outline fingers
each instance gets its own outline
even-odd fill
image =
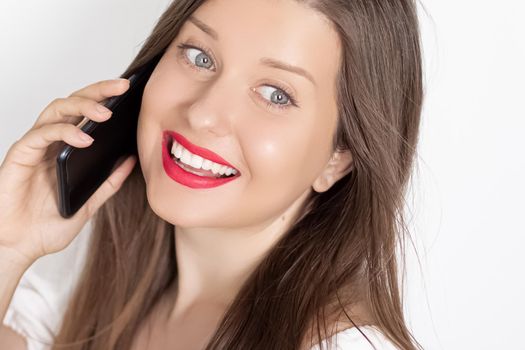
[[[38,128],[45,124],[67,122],[77,124],[77,120],[84,116],[92,120],[99,122],[106,121],[111,116],[112,112],[101,104],[89,99],[75,96],[73,97],[55,99],[42,113],[41,117],[37,120],[33,126],[33,128]]]
[[[4,160],[5,164],[13,163],[22,166],[33,167],[39,164],[43,158],[49,145],[57,141],[63,141],[75,147],[81,148],[89,146],[93,142],[83,138],[84,135],[90,138],[74,125],[65,123],[57,123],[53,124],[46,124],[37,129],[31,129],[20,139],[14,143],[8,151]]]
[[[82,217],[89,219],[102,205],[105,202],[118,191],[135,166],[137,159],[135,155],[131,155],[126,158],[112,173],[93,194],[79,211]]]
[[[74,96],[82,97],[94,100],[100,102],[106,98],[120,94],[127,90],[130,83],[128,79],[113,79],[109,80],[105,80],[94,83],[72,93],[69,97]]]
[[[84,117],[100,122],[107,120],[112,113],[103,105],[102,101],[106,98],[123,94],[129,87],[129,80],[125,79],[114,79],[101,81],[87,86],[73,93],[68,98],[58,98],[52,101],[42,112],[34,124],[32,128],[38,128],[45,124],[66,122],[76,124]]]

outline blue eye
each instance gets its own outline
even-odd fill
[[[196,51],[200,51],[203,52],[196,55],[192,55],[191,57],[191,61],[190,62],[192,66],[197,66],[198,68],[202,68],[198,65],[202,62],[204,65],[208,65],[211,61],[210,56],[207,51],[194,46],[185,44],[180,44],[177,46],[179,49],[181,54],[182,54],[185,61],[188,62],[188,57],[185,53],[190,50]],[[193,64],[192,62],[195,58],[197,63],[198,64]],[[204,67],[203,69],[209,69],[205,67]]]
[[[212,56],[209,51],[201,47],[184,43],[177,45],[179,53],[185,63],[189,65],[193,69],[198,71],[205,70],[210,70],[209,67],[213,65],[213,61]],[[265,105],[269,108],[285,109],[291,106],[299,107],[291,91],[283,86],[264,85],[268,87],[275,89],[275,91],[269,95],[270,103],[265,97],[264,99]],[[188,58],[187,52],[190,52],[192,49],[194,54]],[[284,104],[278,102],[285,100]],[[201,53],[195,53],[195,51],[201,51]],[[289,104],[285,102],[289,100]],[[265,91],[268,91],[266,87]]]
[[[264,98],[268,108],[269,107],[274,106],[277,108],[286,108],[292,105],[297,106],[296,102],[290,95],[290,93],[287,93],[285,89],[270,85],[263,85],[263,91],[270,92],[269,100],[272,101],[267,103],[268,99]],[[285,100],[285,104],[279,102]],[[290,103],[286,103],[287,100]],[[273,93],[272,91],[273,88]]]

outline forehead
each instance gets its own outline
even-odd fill
[[[204,33],[188,20],[183,26],[179,35],[190,34],[199,38],[205,38],[206,42],[212,42],[214,46],[220,48],[219,55],[237,55],[232,58],[241,57],[244,62],[258,64],[260,58],[265,57],[283,61],[289,64],[303,68],[311,74],[319,86],[326,79],[333,79],[338,65],[340,52],[338,36],[328,21],[323,15],[316,11],[292,0],[209,0],[199,7],[192,15],[216,31],[218,35],[217,41]],[[307,80],[297,75],[297,79]]]

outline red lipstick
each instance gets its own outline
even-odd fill
[[[176,132],[172,131],[166,131],[166,133],[190,152],[194,154],[198,155],[213,162],[220,164],[225,165],[234,169],[236,168],[230,164],[225,160],[221,157],[209,149],[203,148],[193,144],[182,135]]]
[[[164,131],[162,141],[162,154],[163,166],[168,176],[177,182],[191,188],[209,188],[219,186],[235,179],[240,176],[240,172],[221,157],[212,151],[195,145],[190,142],[182,135],[173,131]],[[205,176],[201,176],[188,172],[178,165],[176,160],[171,154],[171,147],[173,140],[179,143],[189,151],[213,162],[231,167],[237,171],[236,175],[230,177],[220,178]]]

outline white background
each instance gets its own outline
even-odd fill
[[[412,235],[419,253],[419,263],[409,242],[406,317],[410,327],[426,349],[525,349],[525,341],[521,336],[525,328],[525,252],[525,204],[525,156],[524,88],[525,74],[525,8],[522,1],[422,0],[426,11],[420,11],[425,65],[426,99],[422,119],[417,171],[412,194]],[[64,97],[93,81],[118,77],[138,51],[159,16],[168,4],[169,0],[117,1],[67,1],[63,0],[33,1],[1,0],[0,5],[0,104],[0,160],[4,157],[8,147],[30,127],[42,109],[55,98]],[[52,270],[52,258],[44,257],[34,265],[43,271]]]

